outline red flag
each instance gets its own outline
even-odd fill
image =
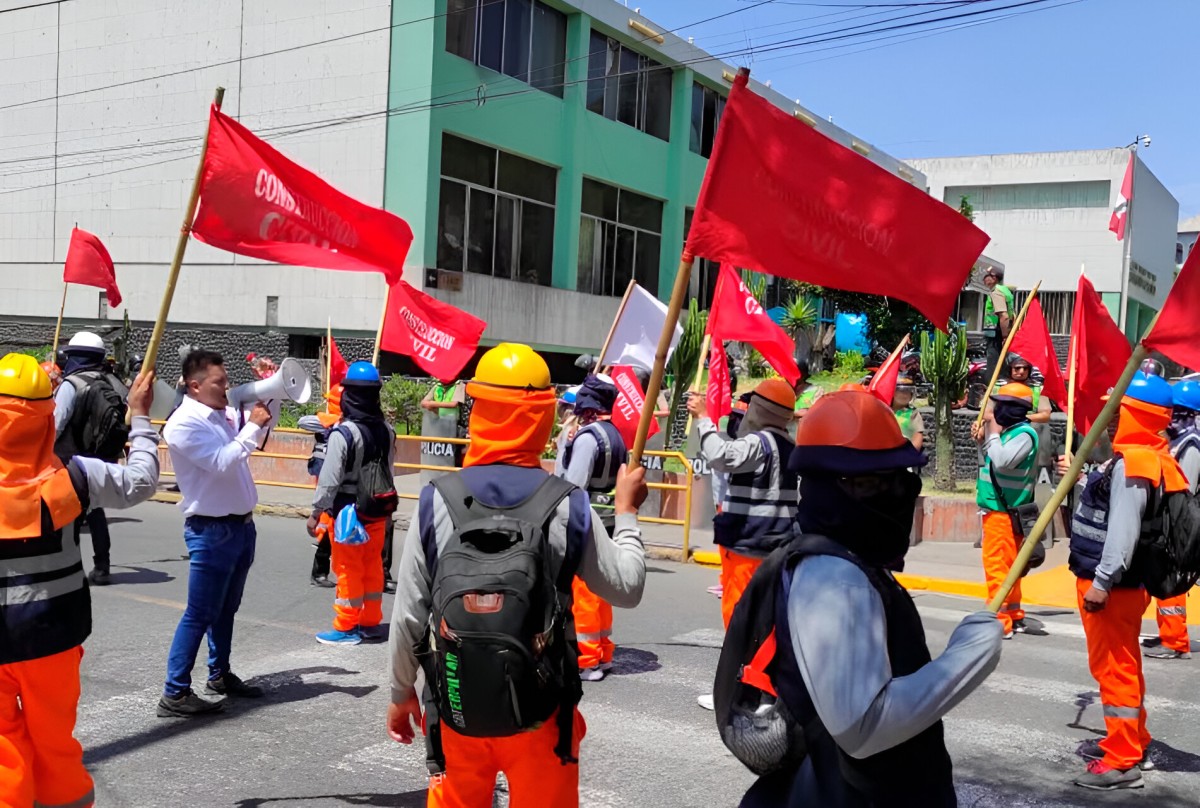
[[[990,238],[951,207],[798,120],[746,88],[747,76],[740,73],[728,98],[691,226],[686,249],[692,255],[824,286],[899,298],[912,304],[935,324],[947,323],[965,281]]]
[[[329,336],[330,365],[330,378],[328,382],[330,389],[342,383],[348,371],[348,364],[344,358],[332,336]]]
[[[612,422],[621,434],[627,446],[632,446],[635,440],[642,409],[645,404],[645,394],[632,367],[628,365],[617,365],[612,368],[611,376],[617,389],[617,396],[612,412]],[[650,438],[660,431],[656,418],[652,418],[648,434]]]
[[[204,161],[198,209],[191,232],[199,240],[222,250],[285,264],[342,270],[382,272],[392,285],[401,279],[403,264],[413,238],[409,225],[397,216],[362,203],[338,191],[316,175],[293,162],[214,106],[211,110],[208,149]]]
[[[732,392],[727,360],[722,341],[714,338],[711,343],[709,362],[709,374],[706,392],[706,408],[708,417],[716,424],[720,418],[730,414],[732,410],[731,402]]]
[[[1103,398],[1116,383],[1131,354],[1129,342],[1113,320],[1107,308],[1086,276],[1081,275],[1078,286],[1072,326],[1072,350],[1068,360],[1069,373],[1076,374],[1075,429],[1085,434],[1090,429],[1104,405]]]
[[[486,322],[449,304],[436,299],[401,280],[390,288],[388,303],[380,344],[381,349],[411,357],[418,366],[442,382],[453,381],[473,356],[486,326]]]
[[[1063,411],[1067,410],[1068,406],[1066,386],[1039,300],[1035,297],[1029,306],[1021,325],[1010,344],[1010,352],[1018,354],[1040,370],[1044,378],[1043,394]]]
[[[106,248],[97,236],[77,228],[73,228],[65,263],[63,279],[65,283],[72,283],[91,286],[104,289],[109,307],[115,308],[121,304],[122,298],[116,283],[114,264]]]
[[[1200,310],[1200,249],[1193,249],[1170,290],[1153,328],[1141,342],[1149,349],[1159,351],[1183,366],[1193,369],[1200,369],[1200,330],[1197,326],[1197,314]]]
[[[867,389],[891,408],[895,394],[895,390],[899,380],[900,362],[905,348],[910,340],[910,335],[906,334],[901,342],[875,374],[869,384]]]
[[[1125,236],[1129,207],[1132,201],[1133,189],[1134,155],[1131,151],[1117,203],[1110,217],[1109,229],[1116,234],[1118,241],[1123,240]]]
[[[714,344],[724,340],[743,342],[752,345],[782,377],[794,386],[801,374],[794,360],[795,345],[785,332],[770,318],[733,268],[722,264],[707,324],[707,332]]]

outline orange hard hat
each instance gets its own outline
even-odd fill
[[[1023,404],[1032,410],[1033,404],[1033,393],[1030,387],[1021,383],[1009,383],[1002,386],[993,393],[991,397],[993,401]]]
[[[792,386],[782,379],[776,378],[770,378],[759,383],[752,393],[790,411],[795,407],[796,395]]]
[[[867,392],[867,388],[863,385],[858,383],[845,383],[839,387],[838,392]]]
[[[843,475],[860,475],[925,465],[927,458],[904,438],[893,410],[870,392],[846,391],[823,396],[815,403],[799,426],[795,449],[788,467],[799,473],[821,473]]]

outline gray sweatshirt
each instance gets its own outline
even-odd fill
[[[1200,487],[1200,451],[1193,446],[1189,445],[1183,450],[1181,455],[1177,459],[1191,487],[1191,491],[1195,494]]]
[[[90,498],[89,505],[91,509],[104,508],[122,509],[130,507],[148,499],[155,493],[159,476],[159,463],[157,449],[159,442],[158,432],[153,428],[148,417],[134,416],[131,426],[129,452],[125,465],[108,463],[98,459],[77,456],[72,460],[86,473]]]
[[[1150,482],[1140,479],[1127,479],[1125,472],[1125,464],[1123,458],[1117,458],[1113,467],[1108,516],[1108,528],[1101,560],[1096,569],[1093,586],[1103,591],[1109,591],[1113,585],[1119,583],[1123,574],[1128,570],[1136,550],[1143,520],[1151,489]]]
[[[331,511],[338,492],[355,493],[361,469],[363,448],[362,434],[357,425],[352,422],[344,421],[339,426],[347,426],[353,437],[353,447],[348,446],[343,434],[337,429],[331,430],[326,446],[326,455],[316,486],[313,503],[314,511]],[[388,434],[391,439],[388,452],[388,465],[394,470],[395,439],[393,429],[388,425]],[[347,469],[347,453],[354,451],[353,460]]]
[[[712,420],[703,416],[697,422],[697,427],[700,438],[701,453],[712,469],[722,473],[733,474],[757,471],[761,467],[766,455],[762,440],[753,434],[735,439],[722,438]]]
[[[418,669],[416,647],[426,636],[431,610],[431,580],[420,535],[421,516],[419,503],[412,516],[397,574],[397,589],[390,629],[391,697],[393,703],[403,703],[413,695]],[[612,538],[608,535],[594,510],[591,519],[592,537],[585,545],[577,574],[593,593],[617,607],[633,608],[641,601],[645,581],[646,569],[641,534],[635,514],[617,514]],[[551,522],[548,540],[552,574],[557,576],[565,557],[570,504],[568,498],[560,504],[557,515]],[[445,548],[453,533],[453,525],[440,493],[433,490],[433,528],[439,553]]]

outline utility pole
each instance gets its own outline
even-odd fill
[[[1131,246],[1134,199],[1133,188],[1136,178],[1136,161],[1139,142],[1148,148],[1152,138],[1148,135],[1139,135],[1129,144],[1125,148],[1131,152],[1133,178],[1130,195],[1126,202],[1127,208],[1123,247],[1121,285],[1121,293],[1119,313],[1119,328],[1128,335],[1127,326],[1127,320],[1129,297],[1129,284],[1131,269]],[[1134,333],[1134,339],[1138,339],[1138,334]]]

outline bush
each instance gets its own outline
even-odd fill
[[[845,374],[863,374],[865,370],[864,356],[858,351],[842,351],[836,353],[835,360],[835,369]]]
[[[384,383],[381,393],[381,404],[386,419],[395,426],[398,433],[415,435],[421,433],[422,410],[420,403],[425,397],[431,385],[431,381],[418,381],[394,375]]]
[[[299,419],[304,416],[316,414],[324,409],[323,401],[318,398],[302,405],[291,401],[282,401],[278,426],[285,428],[297,428]]]

